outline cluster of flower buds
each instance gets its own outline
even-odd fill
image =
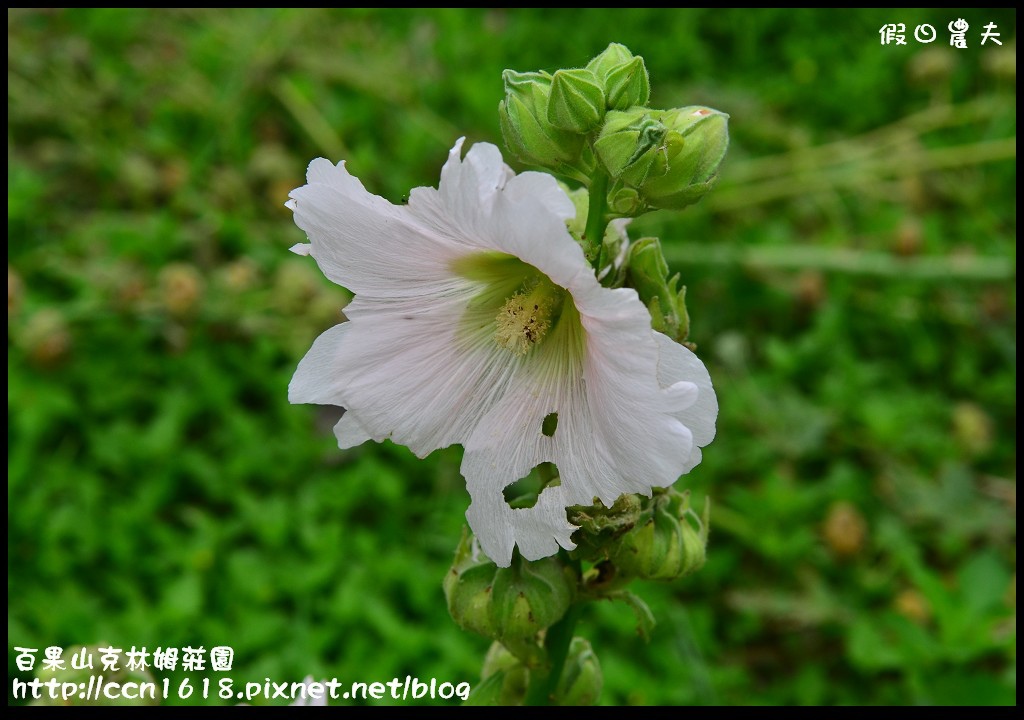
[[[509,568],[499,568],[475,547],[473,539],[464,535],[456,552],[455,560],[443,583],[450,615],[462,627],[499,642],[528,667],[535,667],[545,661],[538,635],[563,617],[573,601],[578,581],[575,570],[555,556],[528,563],[516,552]]]
[[[583,68],[521,73],[509,70],[504,72],[505,96],[498,109],[504,141],[518,159],[576,179],[589,186],[598,172],[609,177],[608,208],[619,217],[631,217],[653,209],[680,209],[698,201],[712,186],[728,145],[727,114],[706,107],[692,106],[666,110],[649,109],[650,79],[642,57],[634,56],[625,46],[614,43]]]
[[[600,134],[594,145],[595,152],[612,180],[608,195],[609,207],[616,214],[633,217],[650,209],[681,209],[700,200],[712,187],[728,146],[727,115],[707,107],[690,106],[664,111],[635,108],[625,111],[609,112]]]
[[[588,180],[595,167],[594,156],[583,135],[556,125],[548,119],[554,77],[546,72],[533,72],[521,73],[506,69],[503,74],[505,97],[499,105],[499,120],[506,145],[514,156],[522,162],[543,167],[584,182]]]

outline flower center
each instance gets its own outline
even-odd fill
[[[524,355],[543,340],[551,326],[554,314],[558,304],[551,290],[550,283],[538,282],[524,292],[518,292],[506,300],[495,317],[496,327],[494,338],[498,345],[518,355]]]
[[[536,268],[509,254],[499,252],[485,251],[462,257],[453,263],[453,271],[476,284],[476,291],[467,306],[464,321],[466,330],[477,342],[486,336],[497,345],[520,357],[524,356],[549,336],[560,334],[563,316],[572,310],[571,298],[567,302],[567,293]]]

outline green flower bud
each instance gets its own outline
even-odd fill
[[[563,183],[559,183],[560,186],[573,203],[575,209],[575,213],[574,217],[566,221],[567,228],[572,236],[581,246],[585,248],[585,244],[583,240],[589,209],[589,191],[585,188],[578,188],[572,189]]]
[[[494,642],[489,648],[484,660],[481,673],[483,680],[499,672],[505,672],[523,667],[520,661],[512,654],[499,642]]]
[[[651,173],[642,186],[637,185],[647,203],[654,208],[680,209],[698,201],[709,191],[715,180],[729,143],[727,124],[728,115],[706,107],[690,106],[661,113],[661,121],[668,129],[664,142],[664,160],[667,167],[663,173]]]
[[[611,43],[606,49],[587,64],[586,68],[602,81],[606,79],[609,73],[632,61],[634,57],[630,50],[620,43]]]
[[[666,510],[663,503],[657,503],[658,507],[648,512],[637,527],[621,539],[611,558],[616,567],[623,573],[644,579],[659,580],[673,580],[681,575],[682,557],[682,532],[678,518]]]
[[[649,77],[642,57],[635,56],[623,45],[613,42],[585,67],[604,84],[607,109],[625,110],[634,106],[646,105],[650,94]]]
[[[473,540],[464,529],[452,566],[442,582],[450,616],[461,627],[484,636],[493,638],[496,634],[491,612],[492,598],[492,587],[497,569],[496,565],[473,546]]]
[[[707,535],[707,523],[700,521],[689,507],[688,496],[670,491],[655,496],[635,528],[623,536],[612,551],[611,560],[622,573],[644,579],[670,581],[697,570],[703,565]],[[690,520],[696,520],[700,525],[699,531],[693,528]],[[705,504],[705,521],[708,510]]]
[[[702,518],[698,518],[692,509],[687,509],[684,515],[680,516],[680,524],[683,532],[682,539],[683,554],[682,575],[689,575],[701,569],[705,563],[709,526],[710,500],[706,499]],[[698,527],[693,527],[695,522]]]
[[[547,108],[547,119],[556,128],[577,133],[587,133],[598,127],[604,118],[606,107],[605,93],[601,82],[593,73],[585,69],[557,70],[551,80],[550,95]]]
[[[498,639],[519,656],[508,641],[535,637],[538,632],[549,627],[563,617],[572,601],[577,582],[571,569],[565,566],[557,556],[529,562],[516,553],[509,568],[500,568],[494,576],[492,592],[492,616]]]
[[[640,294],[642,299],[655,296],[664,297],[665,283],[669,268],[662,251],[659,238],[649,237],[638,239],[630,248],[629,261],[631,284]]]
[[[656,112],[640,108],[634,108],[627,111],[608,111],[604,125],[594,145],[595,153],[611,177],[617,182],[638,188],[650,174],[656,175],[665,173],[664,143],[668,128],[657,119]]]
[[[622,287],[625,278],[627,249],[630,243],[627,231],[627,227],[630,221],[627,217],[611,220],[607,227],[600,247],[596,264],[598,280],[606,287],[615,288]]]
[[[609,189],[607,199],[610,211],[625,217],[634,217],[648,210],[638,191],[618,179]]]
[[[609,72],[605,79],[605,88],[607,105],[609,109],[625,110],[634,106],[643,106],[647,104],[650,94],[649,75],[642,57],[635,57],[630,61]]]
[[[603,676],[599,661],[589,642],[581,637],[574,637],[571,642],[563,671],[555,695],[556,704],[560,706],[592,706],[598,701],[603,685]]]
[[[506,681],[506,673],[502,671],[487,677],[473,687],[469,696],[463,704],[467,706],[499,706],[522,705],[522,698],[509,699],[505,685]],[[523,671],[528,677],[528,672],[524,667]],[[525,698],[525,692],[522,697]]]
[[[506,95],[499,105],[499,120],[504,140],[511,153],[518,159],[524,162],[562,171],[563,166],[572,166],[578,164],[583,146],[583,137],[554,127],[547,121],[547,110],[551,87],[551,76],[545,72],[535,72],[521,73],[506,69],[503,74]]]
[[[529,667],[536,667],[544,663],[544,652],[538,642],[538,633],[560,620],[571,604],[578,581],[575,570],[563,564],[557,556],[529,562],[515,552],[509,568],[499,568],[479,551],[471,537],[464,531],[452,566],[442,582],[450,615],[463,628],[500,642],[517,658]]]
[[[689,329],[689,318],[685,302],[686,287],[676,290],[680,279],[678,274],[668,278],[669,269],[661,248],[660,241],[656,238],[647,237],[640,239],[630,246],[627,264],[627,284],[637,290],[641,300],[647,306],[651,316],[653,329],[663,333],[679,343],[685,340]]]
[[[520,661],[499,642],[494,642],[488,651],[484,661],[482,672],[482,683],[474,687],[466,704],[480,706],[486,705],[491,706],[501,705],[505,706],[522,705],[526,695],[530,678],[529,671]]]

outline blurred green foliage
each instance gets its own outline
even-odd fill
[[[730,113],[733,142],[718,189],[685,214],[654,214],[635,223],[633,235],[659,234],[689,290],[692,334],[716,384],[722,409],[718,437],[682,485],[714,500],[708,563],[683,583],[639,587],[660,623],[648,645],[636,636],[632,613],[618,605],[590,606],[580,626],[604,666],[604,703],[1016,703],[1015,402],[1016,324],[1015,10],[547,10],[8,11],[8,217],[9,677],[17,677],[13,645],[234,646],[238,681],[336,676],[347,683],[410,676],[476,683],[487,642],[458,630],[447,614],[441,587],[468,505],[455,447],[420,461],[391,444],[338,451],[331,433],[333,409],[287,405],[285,386],[316,334],[337,322],[347,295],[286,248],[304,239],[282,204],[313,156],[343,159],[368,188],[397,202],[415,185],[432,185],[455,137],[497,142],[501,72],[580,65],[614,40],[646,57],[655,107],[706,104]],[[959,16],[970,22],[967,50],[949,48],[945,24]],[[891,21],[908,24],[907,46],[881,46],[878,28]],[[936,26],[939,40],[920,46],[911,30],[922,21]],[[987,22],[997,22],[1003,46],[977,44]]]

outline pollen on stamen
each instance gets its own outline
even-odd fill
[[[517,293],[508,299],[498,312],[496,319],[495,341],[499,346],[509,350],[518,355],[524,355],[543,339],[550,327],[553,304],[553,300],[542,293],[534,292],[529,294]]]

